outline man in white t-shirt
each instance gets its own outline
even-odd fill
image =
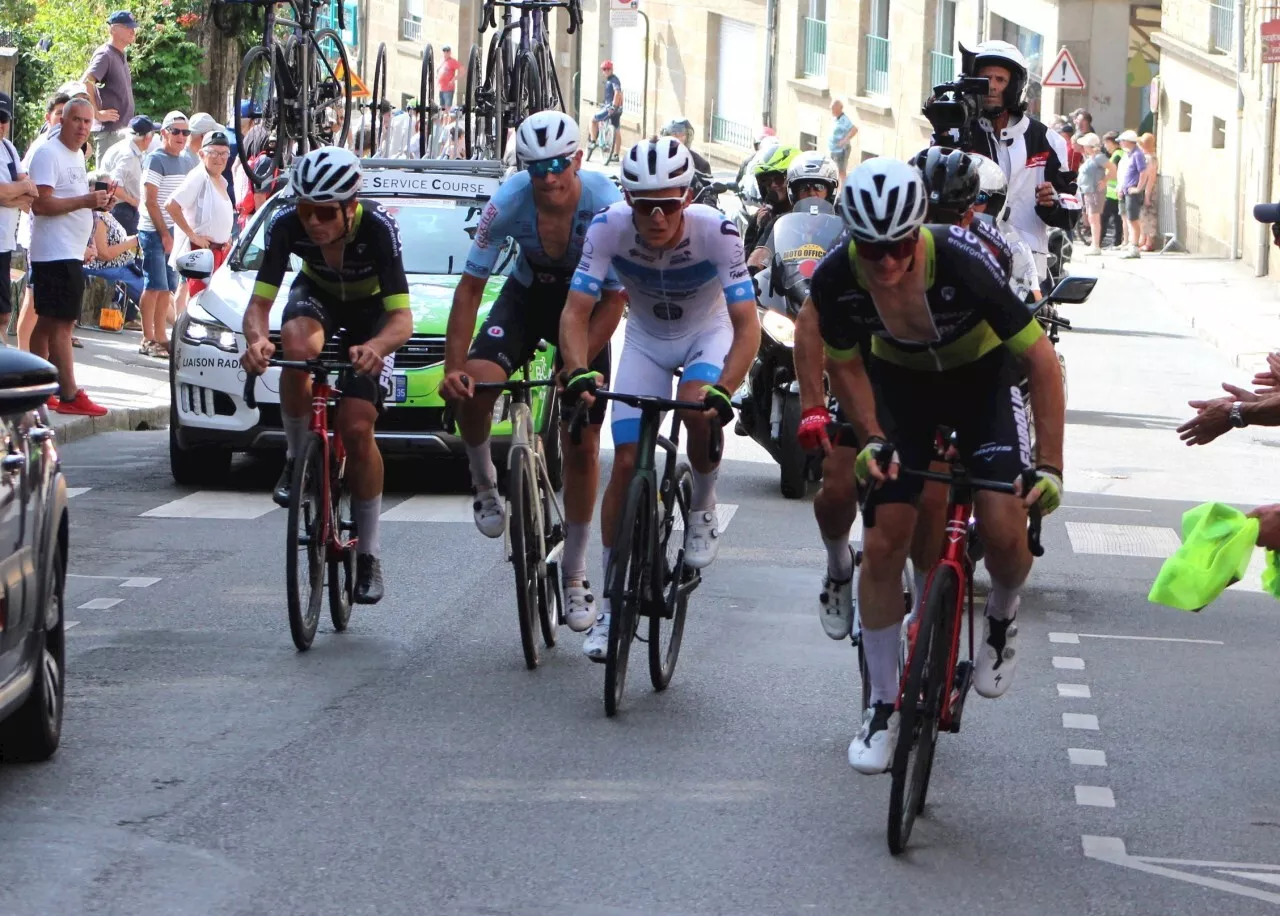
[[[16,148],[8,138],[13,111],[10,96],[0,92],[0,337],[8,324],[13,306],[11,294],[12,284],[10,274],[11,256],[16,244],[16,236],[19,212],[28,211],[37,194],[36,186],[29,178]]]
[[[88,100],[74,99],[65,105],[60,135],[39,147],[31,162],[30,172],[39,194],[33,205],[32,241],[30,251],[36,321],[31,338],[31,352],[52,362],[58,370],[60,392],[49,403],[50,408],[61,413],[101,416],[108,411],[93,402],[75,383],[72,330],[81,310],[84,287],[83,264],[91,239],[94,209],[107,210],[112,198],[109,190],[90,191],[82,146],[88,140],[95,112]]]

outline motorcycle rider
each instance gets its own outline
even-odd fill
[[[735,182],[742,186],[743,180],[762,156],[766,156],[779,145],[774,128],[766,126],[757,135],[753,143],[753,153],[743,160],[736,175]]]
[[[831,158],[819,152],[809,151],[795,157],[788,168],[786,179],[786,191],[790,209],[796,207],[803,199],[820,198],[834,204],[839,184],[838,168]],[[754,273],[766,267],[772,259],[773,227],[779,212],[771,219],[752,250],[747,263],[749,269]]]
[[[708,160],[692,149],[692,144],[695,138],[695,130],[692,124],[688,119],[681,117],[670,121],[661,129],[661,135],[673,137],[684,145],[692,158],[696,172],[701,175],[711,175],[712,168]]]
[[[765,237],[769,226],[775,218],[791,211],[791,202],[786,193],[788,168],[801,153],[797,147],[782,145],[761,161],[754,169],[754,178],[759,190],[762,203],[748,224],[744,237],[744,250],[753,252],[760,240]]]
[[[980,190],[973,207],[975,221],[990,223],[999,231],[1010,251],[1011,263],[1009,270],[1011,286],[1024,301],[1039,301],[1042,297],[1034,254],[1020,232],[1009,223],[1007,217],[1007,182],[1004,173],[996,163],[986,157],[974,154],[973,158],[977,161],[980,179]]]

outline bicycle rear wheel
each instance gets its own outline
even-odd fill
[[[308,149],[330,144],[340,146],[345,146],[350,130],[352,98],[351,69],[344,42],[335,30],[325,29],[311,35],[312,51],[312,74],[307,89],[308,129],[310,133]]]
[[[652,497],[647,479],[636,477],[631,483],[614,545],[611,564],[606,583],[606,592],[609,596],[611,614],[605,677],[605,706],[607,715],[611,717],[617,714],[623,696],[630,648],[637,629],[641,604],[647,591],[650,564]]]
[[[465,76],[466,82],[464,90],[462,111],[464,148],[464,158],[472,159],[475,140],[478,97],[482,92],[481,55],[480,46],[473,44],[470,51]]]
[[[958,576],[950,566],[940,566],[935,571],[919,616],[916,637],[910,651],[904,689],[899,702],[899,737],[891,768],[892,779],[888,824],[888,846],[894,855],[901,853],[905,847],[917,816],[923,809],[944,700],[949,694],[945,680],[959,589]]]
[[[380,43],[377,50],[373,81],[371,87],[370,115],[371,119],[370,126],[373,148],[375,157],[381,155],[381,144],[383,137],[381,110],[382,104],[386,99],[388,75],[387,71],[386,48],[385,43]]]
[[[332,512],[330,523],[330,540],[340,545],[335,559],[331,550],[328,562],[328,594],[330,615],[335,631],[342,632],[348,627],[353,600],[356,544],[352,535],[354,526],[351,509],[351,494],[345,483],[345,461],[342,466],[335,465],[331,474],[330,485]]]
[[[433,128],[435,108],[434,52],[432,45],[428,43],[425,48],[420,78],[420,90],[418,100],[419,123],[418,128],[419,145],[418,152],[421,159],[434,158],[434,133]]]
[[[682,462],[676,468],[670,492],[663,497],[663,510],[659,525],[659,556],[662,563],[664,599],[660,614],[657,606],[650,611],[648,644],[649,668],[652,685],[656,691],[666,690],[674,672],[682,641],[689,593],[684,590],[685,583],[697,573],[684,565],[683,541],[692,499],[692,473],[688,464]]]
[[[318,436],[310,433],[302,453],[295,457],[288,514],[288,537],[286,547],[286,576],[290,630],[295,645],[300,652],[310,648],[316,632],[324,589],[323,579],[327,531],[326,508],[323,504],[323,487],[322,446]]]
[[[523,450],[513,450],[509,457],[507,494],[511,560],[515,576],[521,640],[527,669],[535,669],[539,663],[539,637],[540,595],[538,573],[541,540],[535,527],[535,504],[537,490],[527,455]]]
[[[271,48],[259,44],[247,52],[237,73],[235,93],[237,113],[246,105],[260,116],[258,123],[264,128],[270,138],[276,141],[272,156],[273,170],[281,167],[284,149],[281,125],[282,109]],[[245,136],[240,127],[242,118],[232,118],[237,147],[236,154],[246,175],[255,190],[260,189],[268,182],[258,177],[250,167],[249,155],[246,150]]]
[[[517,60],[515,69],[513,117],[512,121],[508,126],[514,129],[529,115],[545,108],[542,92],[542,77],[538,62],[532,51],[521,54]]]

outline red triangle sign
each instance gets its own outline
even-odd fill
[[[1052,65],[1046,72],[1042,80],[1042,86],[1046,88],[1054,88],[1080,90],[1087,88],[1084,77],[1068,49],[1064,46],[1058,54]]]

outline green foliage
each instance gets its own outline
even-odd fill
[[[24,150],[42,123],[44,114],[44,100],[54,80],[53,68],[38,50],[35,37],[21,26],[26,20],[19,20],[19,30],[11,32],[0,29],[0,45],[17,48],[19,53],[13,97],[15,118],[10,133],[10,138],[20,150]],[[0,0],[0,19],[8,12],[18,16],[17,5]],[[34,16],[34,6],[30,12]]]

